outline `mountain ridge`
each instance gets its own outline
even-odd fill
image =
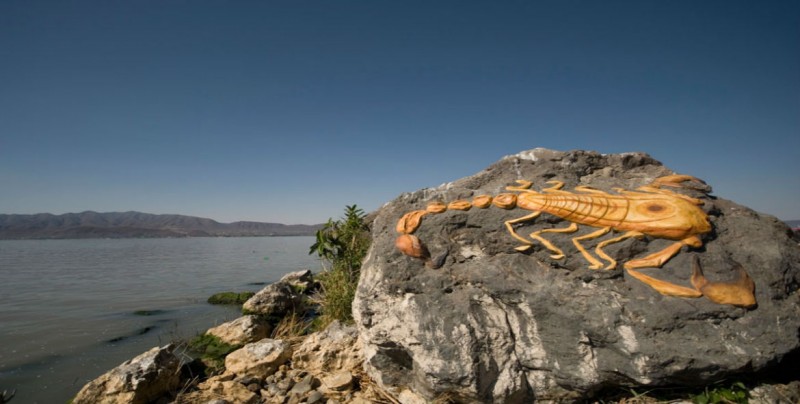
[[[254,236],[302,236],[313,235],[323,225],[289,225],[277,223],[242,221],[222,223],[206,218],[176,214],[152,214],[135,211],[119,212],[105,212],[86,211],[78,213],[68,213],[57,215],[49,213],[27,214],[0,214],[0,239],[57,239],[80,238],[146,238],[169,237],[231,237]]]

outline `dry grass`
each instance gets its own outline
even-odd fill
[[[283,340],[293,346],[301,343],[310,328],[311,324],[304,319],[301,315],[295,312],[291,312],[291,313],[283,317],[273,330],[270,338]]]

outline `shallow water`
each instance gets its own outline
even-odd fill
[[[16,389],[15,403],[63,403],[72,398],[85,383],[125,361],[155,346],[161,346],[181,338],[189,338],[213,326],[239,316],[238,308],[208,305],[205,300],[214,293],[225,291],[256,291],[288,272],[303,269],[319,270],[319,261],[307,252],[314,239],[310,237],[255,237],[251,238],[223,238],[0,241],[0,391]]]

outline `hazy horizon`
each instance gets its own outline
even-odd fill
[[[13,214],[137,211],[203,217],[225,223],[247,221],[310,225],[341,217],[345,206],[355,204],[370,213],[399,195],[472,175],[507,155],[539,147],[565,151],[579,149],[603,153],[646,152],[672,170],[704,179],[718,196],[785,220],[800,219],[800,158],[800,1],[693,1],[533,2],[424,1],[392,2],[178,2],[36,1],[0,1],[0,78],[0,212]]]

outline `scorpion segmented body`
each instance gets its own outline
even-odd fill
[[[593,189],[591,194],[575,194],[566,192],[543,194],[529,191],[518,196],[517,207],[527,210],[545,212],[577,224],[603,228],[607,227],[617,231],[637,231],[660,238],[679,240],[693,235],[707,233],[711,228],[704,212],[692,201],[671,195],[637,192],[627,192],[623,195],[612,195]],[[589,192],[589,188],[579,186],[578,190]]]

